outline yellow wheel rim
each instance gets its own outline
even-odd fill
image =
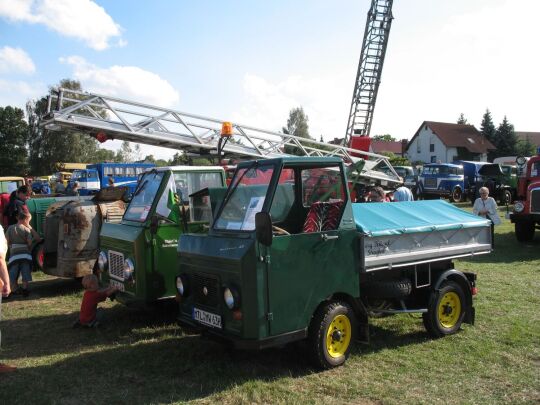
[[[332,357],[335,358],[345,355],[350,343],[352,330],[350,319],[345,315],[337,315],[332,321],[326,333],[326,346],[328,354]]]
[[[455,292],[451,291],[446,293],[442,298],[439,303],[438,308],[438,313],[439,321],[442,327],[449,329],[453,328],[457,323],[460,318],[461,313],[462,309],[461,306],[461,301],[459,295]]]

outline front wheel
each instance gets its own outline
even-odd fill
[[[450,196],[451,203],[452,202],[461,202],[463,197],[463,194],[461,188],[457,187],[455,187],[452,192]]]
[[[531,241],[534,237],[535,231],[535,222],[515,221],[515,231],[516,237],[519,242],[527,242]]]
[[[310,329],[311,350],[316,366],[325,369],[336,367],[342,365],[346,360],[350,353],[351,345],[355,338],[357,329],[357,323],[356,318],[351,307],[346,303],[338,301],[334,301],[326,304],[320,307],[312,321]]]
[[[500,201],[501,205],[507,205],[511,204],[512,200],[512,193],[508,190],[504,190],[501,192],[501,196]]]
[[[465,295],[460,285],[452,281],[444,281],[438,291],[432,291],[428,305],[428,312],[423,314],[423,322],[426,329],[429,334],[436,338],[456,333],[460,328],[465,315]]]

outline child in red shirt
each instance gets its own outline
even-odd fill
[[[83,288],[85,289],[81,305],[79,320],[79,324],[83,326],[94,327],[99,325],[99,319],[97,307],[98,303],[103,301],[117,291],[117,287],[113,286],[103,290],[99,290],[98,279],[96,275],[92,274],[93,275],[86,275],[82,281]]]

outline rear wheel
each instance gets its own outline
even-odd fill
[[[352,309],[348,304],[338,301],[325,304],[320,307],[312,321],[310,329],[311,350],[315,364],[320,368],[327,369],[342,365],[346,360],[350,353],[351,345],[355,338],[357,329],[357,321]]]
[[[512,195],[510,191],[508,190],[504,190],[501,192],[500,201],[501,205],[507,205],[511,204],[512,200]]]
[[[530,241],[534,238],[535,230],[535,223],[533,222],[517,221],[515,224],[515,232],[517,240],[521,242],[526,242]]]
[[[455,187],[452,192],[450,196],[450,200],[453,202],[461,202],[463,195],[462,191],[460,187]]]
[[[465,295],[460,285],[452,281],[445,281],[438,291],[432,291],[428,305],[428,312],[423,314],[423,322],[426,329],[430,335],[436,338],[456,333],[461,326],[465,315]]]
[[[32,254],[33,262],[36,270],[38,270],[43,271],[44,265],[44,245],[45,244],[41,243],[34,247]]]

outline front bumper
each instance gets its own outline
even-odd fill
[[[185,327],[190,330],[195,330],[199,332],[203,335],[217,341],[241,350],[260,350],[283,345],[289,343],[307,338],[308,334],[307,328],[260,339],[242,339],[244,338],[229,335],[220,330],[210,328],[200,324],[185,316],[180,315],[178,319],[178,323],[181,327]]]

